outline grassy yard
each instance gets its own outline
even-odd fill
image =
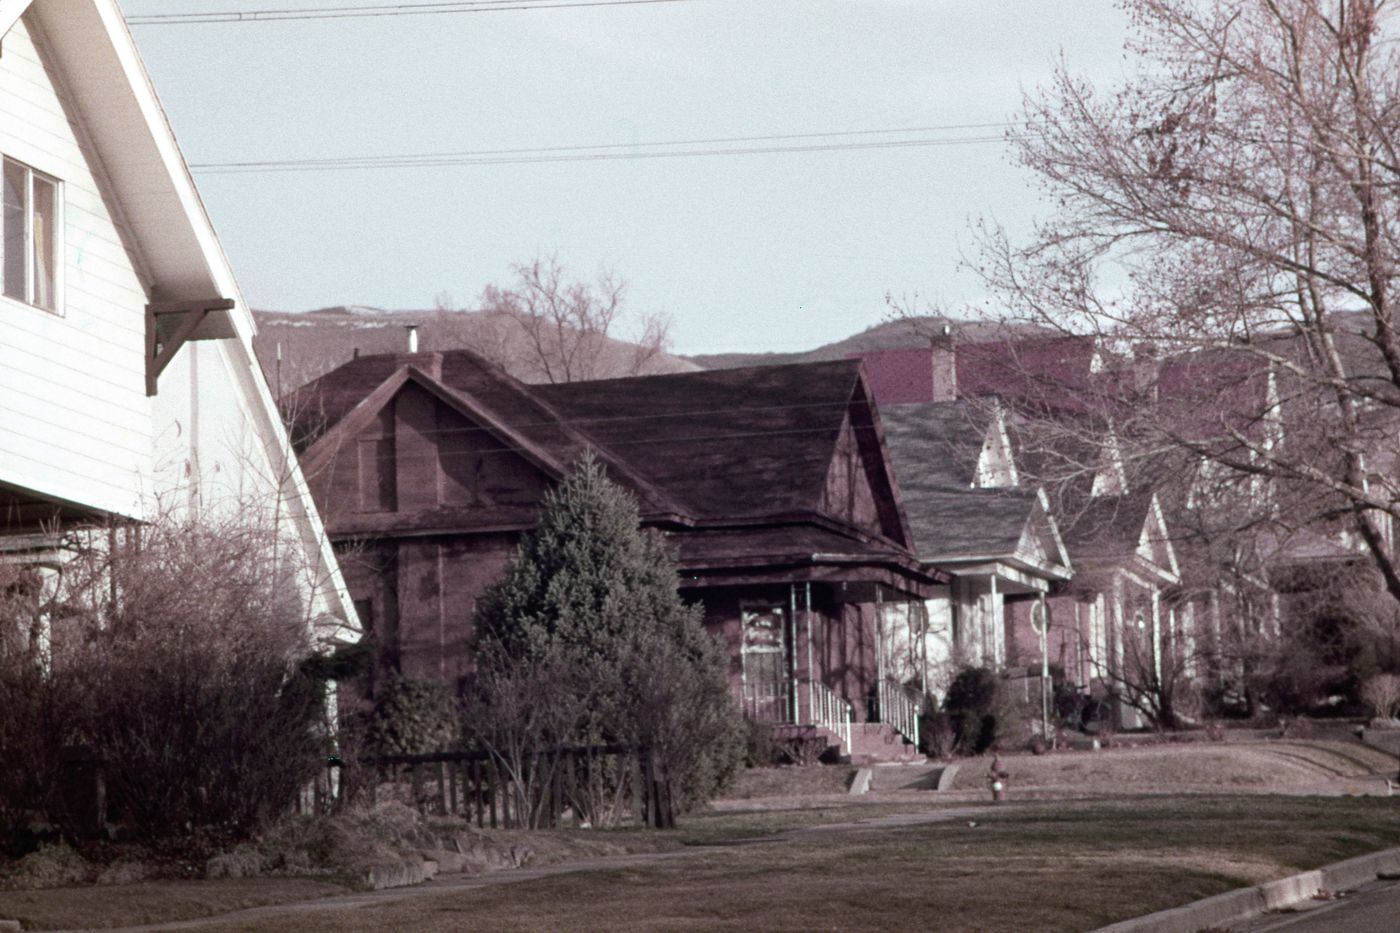
[[[221,930],[695,929],[928,928],[943,930],[1082,930],[1400,843],[1400,800],[1388,797],[1307,796],[1330,779],[1333,793],[1352,778],[1393,763],[1354,744],[1319,741],[1173,746],[1003,759],[1012,775],[1012,802],[990,807],[982,781],[986,762],[965,763],[965,790],[944,794],[907,791],[853,798],[843,793],[852,769],[778,769],[747,774],[731,799],[710,813],[690,816],[677,833],[571,831],[529,837],[539,862],[580,855],[688,847],[683,857],[468,889],[438,881],[396,901],[335,910],[313,903],[271,918],[229,918],[216,925]],[[331,881],[256,879],[0,893],[0,918],[20,918],[28,929],[99,927],[186,920],[247,906],[311,899],[347,890]]]
[[[692,857],[641,867],[589,872],[468,891],[433,893],[398,903],[332,911],[313,911],[257,923],[225,923],[218,930],[568,929],[767,929],[935,928],[944,931],[1081,930],[1400,843],[1400,807],[1386,798],[1156,797],[1025,803],[916,826],[786,835],[755,844],[703,847]]]

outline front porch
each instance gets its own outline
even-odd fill
[[[702,593],[686,594],[703,600],[707,627],[731,645],[730,684],[747,718],[773,724],[775,737],[794,750],[793,758],[836,757],[862,763],[918,758],[919,716],[925,700],[917,686],[902,684],[895,674],[904,667],[893,658],[899,621],[923,610],[921,595],[880,582],[835,581],[806,579],[779,585],[709,588]]]

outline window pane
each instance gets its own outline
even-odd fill
[[[8,160],[3,163],[3,238],[0,242],[0,254],[3,264],[3,295],[23,301],[27,300],[25,278],[26,269],[25,228],[26,206],[26,170],[21,166]]]
[[[34,250],[33,287],[32,304],[50,310],[56,310],[56,260],[57,185],[36,175],[33,178],[33,199],[32,238]]]

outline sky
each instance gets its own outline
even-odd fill
[[[953,313],[984,300],[984,289],[963,261],[976,255],[972,224],[985,217],[1022,236],[1047,208],[1000,138],[1023,96],[1048,80],[1057,61],[1107,87],[1123,73],[1126,18],[1107,0],[665,0],[649,3],[292,21],[132,24],[133,33],[247,300],[256,308],[297,311],[340,304],[422,310],[444,295],[452,307],[473,307],[485,284],[511,282],[511,265],[552,254],[582,279],[607,265],[627,281],[629,311],[668,314],[676,353],[807,350],[887,320],[886,294]],[[128,18],[179,13],[364,6],[385,0],[122,0]],[[472,163],[229,171],[230,164],[473,152]],[[655,153],[744,149],[744,153],[656,158]],[[553,149],[483,157],[480,152]]]

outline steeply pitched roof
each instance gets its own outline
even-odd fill
[[[596,449],[615,479],[634,490],[652,521],[661,512],[688,522],[741,522],[762,517],[819,513],[840,439],[853,433],[863,452],[866,476],[874,487],[885,536],[898,545],[910,538],[887,464],[877,415],[867,399],[858,360],[686,373],[550,385],[525,385],[470,351],[360,357],[289,395],[286,403],[303,456],[314,459],[359,429],[369,406],[382,407],[405,379],[428,387],[470,417],[513,439],[512,446],[537,452],[537,458],[568,465],[588,447]]]
[[[563,414],[575,426],[630,461],[640,473],[680,498],[695,517],[773,514],[811,509],[823,490],[836,444],[859,388],[860,364],[852,360],[536,386],[533,390]]]
[[[79,207],[115,218],[120,242],[105,244],[128,257],[136,288],[121,277],[91,281],[121,284],[100,297],[119,316],[110,323],[135,336],[114,353],[113,372],[142,376],[143,305],[230,302],[232,306],[204,317],[191,338],[217,338],[209,352],[217,357],[218,375],[189,378],[200,393],[209,384],[218,384],[216,404],[192,407],[189,389],[176,398],[158,392],[153,402],[142,399],[140,412],[152,416],[156,460],[198,466],[200,459],[187,453],[194,437],[205,437],[204,468],[224,466],[214,451],[229,438],[216,436],[227,422],[228,430],[253,434],[240,469],[276,485],[278,498],[316,584],[308,586],[312,612],[338,614],[348,622],[356,616],[308,489],[294,459],[275,404],[251,349],[254,325],[116,0],[0,0],[0,40],[11,55],[21,32],[27,32],[49,82],[60,91],[63,113],[53,125],[18,120],[19,134],[36,125],[47,138],[33,141],[41,147],[73,133],[81,158],[100,179],[98,207]],[[154,497],[147,483],[163,481],[145,475],[136,489],[117,488],[133,497],[135,509],[104,506],[104,511],[144,518]],[[249,494],[225,472],[216,483],[205,483],[206,496]],[[19,86],[16,101],[23,104],[38,86]],[[181,477],[183,495],[197,475]],[[208,426],[190,431],[192,416]],[[15,132],[14,121],[0,121],[6,131]],[[69,317],[66,327],[83,326]],[[108,285],[87,286],[106,293]],[[101,342],[97,331],[85,335]],[[62,340],[55,329],[48,339]]]
[[[971,488],[975,484],[978,464],[988,431],[995,419],[986,404],[965,400],[949,402],[934,402],[883,407],[881,413],[896,473],[902,486],[916,478],[921,485],[945,486],[951,488]]]
[[[1175,577],[1178,572],[1177,560],[1165,527],[1158,499],[1153,492],[1139,492],[1122,495],[1096,497],[1079,513],[1071,526],[1064,531],[1065,541],[1077,563],[1125,565],[1135,559],[1141,565],[1149,567],[1167,578]]]
[[[595,448],[614,477],[630,486],[646,512],[675,513],[681,507],[634,470],[625,458],[619,458],[574,425],[526,386],[472,351],[460,350],[441,353],[394,354],[360,357],[292,393],[282,402],[307,469],[313,470],[390,401],[406,380],[416,383],[474,421],[557,478],[588,448]]]
[[[1036,493],[1016,490],[953,489],[917,486],[906,493],[905,505],[915,537],[917,555],[923,560],[933,562],[955,558],[990,558],[1013,555],[1036,505]]]
[[[919,558],[928,563],[987,560],[1015,562],[1044,571],[1054,567],[1066,568],[1068,562],[1041,493],[1035,490],[973,488],[987,432],[998,423],[990,407],[973,401],[894,406],[882,412],[891,456]]]

